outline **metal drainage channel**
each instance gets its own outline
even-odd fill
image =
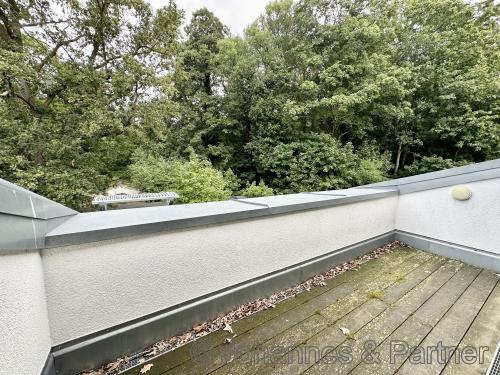
[[[500,375],[500,341],[499,341],[491,363],[486,373],[486,375]]]

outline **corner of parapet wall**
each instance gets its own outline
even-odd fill
[[[0,179],[0,254],[11,253],[18,251],[27,251],[40,249],[45,246],[45,237],[48,232],[62,223],[72,216],[77,214],[77,212],[65,206],[34,193],[4,180]]]

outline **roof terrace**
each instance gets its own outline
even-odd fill
[[[500,287],[497,275],[489,271],[468,265],[458,261],[409,248],[396,247],[393,251],[375,260],[370,260],[357,268],[326,281],[324,286],[318,286],[281,302],[274,308],[264,310],[232,324],[232,333],[227,330],[219,330],[167,353],[146,361],[129,360],[134,367],[123,373],[129,375],[140,375],[142,369],[150,367],[150,374],[319,374],[440,374],[458,374],[485,373],[492,355],[486,348],[495,348],[500,335],[497,312],[500,307]],[[481,361],[468,361],[466,347],[475,348],[471,355],[483,356]],[[442,353],[436,349],[442,344]]]
[[[488,162],[351,189],[196,204],[152,207],[81,214],[0,179],[0,374],[72,375],[83,372],[140,374],[331,373],[387,374],[394,373],[485,373],[500,338],[500,292],[497,273],[500,269],[500,159]]]

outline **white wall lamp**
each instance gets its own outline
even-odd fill
[[[469,187],[468,187],[464,185],[458,185],[453,187],[452,191],[452,195],[455,200],[464,201],[468,200],[472,197],[472,192]]]

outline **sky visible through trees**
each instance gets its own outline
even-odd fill
[[[500,41],[499,6],[492,0],[471,2],[460,0],[281,0],[272,2],[241,36],[232,36],[226,26],[208,8],[195,11],[189,21],[173,0],[155,10],[144,0],[0,0],[0,177],[78,209],[87,209],[92,197],[121,179],[147,191],[178,190],[184,203],[226,199],[233,195],[253,196],[343,188],[390,178],[416,174],[500,157]]]

